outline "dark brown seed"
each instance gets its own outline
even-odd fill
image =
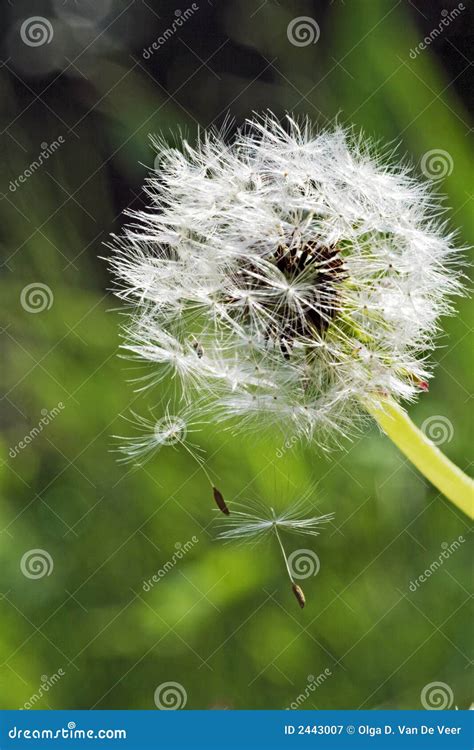
[[[196,340],[193,344],[193,348],[199,358],[203,358],[204,351],[202,345],[197,341]]]
[[[218,507],[225,515],[229,515],[230,513],[229,509],[220,491],[215,487],[213,487],[213,493],[214,499]]]
[[[292,589],[295,596],[299,604],[300,608],[304,608],[305,606],[306,601],[304,593],[302,589],[299,585],[298,585],[294,583],[292,585]]]

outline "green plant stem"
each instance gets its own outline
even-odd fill
[[[387,435],[427,479],[457,507],[461,510],[470,518],[474,519],[474,482],[446,457],[422,431],[414,425],[405,411],[392,400],[385,400],[379,408],[366,404],[366,407],[382,429]]]

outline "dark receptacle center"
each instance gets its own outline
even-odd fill
[[[298,314],[287,305],[275,310],[275,325],[269,324],[268,337],[277,338],[282,352],[286,358],[290,357],[294,339],[298,336],[307,336],[312,338],[324,336],[332,320],[336,317],[340,295],[339,284],[345,276],[344,264],[337,245],[325,246],[314,240],[310,240],[299,245],[279,245],[272,259],[277,267],[289,282],[305,281],[305,301],[302,305],[302,314]]]
[[[290,359],[295,339],[305,337],[315,340],[324,336],[331,322],[337,315],[340,303],[340,284],[347,275],[339,247],[335,245],[325,245],[315,240],[296,243],[292,240],[289,245],[283,244],[278,245],[274,253],[266,256],[265,260],[275,266],[288,282],[288,288],[292,285],[298,298],[297,304],[293,304],[283,293],[279,300],[273,282],[267,280],[264,270],[260,269],[255,264],[241,265],[235,276],[235,282],[240,291],[238,296],[226,296],[225,301],[239,311],[239,315],[250,322],[252,318],[250,303],[245,301],[245,292],[257,292],[258,304],[266,310],[268,322],[264,331],[264,336],[268,341],[277,343],[286,359]],[[301,282],[300,290],[297,283]]]

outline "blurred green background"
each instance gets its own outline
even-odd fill
[[[120,309],[110,292],[103,242],[123,224],[122,210],[145,205],[141,187],[154,158],[148,135],[182,128],[192,140],[199,126],[222,123],[228,111],[238,124],[254,110],[306,113],[322,126],[334,118],[361,127],[371,136],[399,144],[400,156],[409,155],[419,173],[424,154],[436,148],[448,154],[448,169],[436,185],[446,196],[450,225],[459,229],[459,244],[470,244],[473,234],[469,47],[472,9],[465,9],[419,54],[409,54],[457,3],[416,3],[370,0],[319,2],[203,1],[148,57],[144,51],[189,8],[171,3],[61,1],[5,4],[2,9],[0,241],[3,259],[2,455],[0,517],[0,707],[155,709],[154,691],[165,682],[177,682],[187,694],[186,708],[278,709],[296,702],[301,708],[420,708],[422,688],[433,682],[444,682],[449,705],[467,708],[473,699],[469,545],[462,543],[423,585],[409,587],[455,539],[469,540],[467,521],[415,472],[376,428],[326,457],[311,447],[294,447],[278,458],[285,436],[236,438],[215,426],[200,438],[227,500],[258,498],[281,507],[305,494],[319,513],[336,512],[336,520],[313,545],[321,561],[320,573],[303,581],[308,606],[301,612],[289,589],[278,547],[271,542],[253,548],[217,543],[208,483],[185,452],[168,448],[140,469],[117,464],[112,435],[128,431],[122,416],[161,402],[159,389],[139,396],[128,382],[134,368],[118,356]],[[410,412],[417,424],[438,415],[453,426],[442,449],[464,469],[469,469],[471,372],[469,336],[472,326],[467,300],[459,301],[458,316],[444,321],[434,382]],[[45,44],[31,46],[22,42],[23,21],[34,15],[48,19],[54,34]],[[296,46],[287,38],[288,24],[301,15],[318,22],[317,42]],[[23,574],[21,562],[34,549],[44,550],[49,574],[33,579]],[[23,448],[14,448],[54,409],[53,419]],[[177,562],[150,591],[142,585],[169,561]],[[311,546],[305,539],[287,537],[288,550]],[[24,173],[48,145],[51,152],[39,167]],[[175,552],[195,537],[198,541],[178,561]],[[34,312],[29,284],[42,284]],[[315,690],[310,679],[327,671]]]

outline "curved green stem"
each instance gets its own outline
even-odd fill
[[[405,411],[392,400],[386,400],[378,407],[366,404],[366,407],[382,429],[395,444],[432,484],[470,518],[474,519],[474,481],[465,474],[438,449],[434,443],[418,428],[414,425]]]

